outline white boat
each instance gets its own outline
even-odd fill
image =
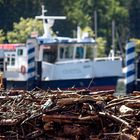
[[[115,90],[116,88],[118,78],[122,76],[122,61],[121,57],[115,57],[114,55],[107,57],[101,58],[97,58],[96,53],[97,55],[97,44],[94,39],[89,37],[86,32],[82,37],[77,36],[77,38],[61,37],[54,37],[50,35],[49,28],[54,25],[52,20],[59,19],[63,19],[66,17],[55,17],[45,16],[44,13],[45,10],[43,9],[42,15],[35,18],[39,19],[43,19],[44,29],[44,35],[40,37],[32,38],[28,39],[26,43],[15,47],[14,51],[5,51],[5,57],[6,67],[4,71],[4,75],[6,80],[6,87],[9,89],[13,88],[16,89],[25,89],[30,90],[36,87],[43,89],[58,89],[64,90],[72,88],[83,89],[88,89],[96,91],[101,90]],[[47,24],[45,23],[45,19],[49,20]]]

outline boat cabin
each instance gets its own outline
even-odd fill
[[[54,63],[67,61],[83,59],[88,59],[93,60],[96,56],[96,44],[94,43],[85,43],[87,44],[79,43],[72,42],[70,43],[62,43],[54,44],[56,43],[52,44],[45,44],[40,46],[40,53],[39,58],[42,62],[43,61],[50,63]]]

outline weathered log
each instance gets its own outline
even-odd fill
[[[132,91],[134,92],[130,95],[133,96],[140,96],[140,91]]]
[[[123,99],[122,101],[118,102],[110,103],[104,107],[107,109],[120,105],[123,105],[124,103]]]
[[[111,139],[124,140],[137,140],[137,138],[131,135],[123,133],[117,132],[119,133],[103,133],[105,139]]]
[[[88,102],[95,103],[97,102],[91,97],[89,96],[83,96],[85,97],[77,98],[70,98],[58,99],[57,104],[57,105],[61,106],[65,106],[73,104],[77,103],[75,104],[80,103]]]
[[[73,104],[77,101],[75,100],[78,100],[78,98],[61,98],[63,99],[58,99],[57,101],[57,105],[60,106],[65,106]]]
[[[0,120],[0,125],[15,125],[20,121],[17,119],[4,119]]]
[[[134,98],[131,99],[129,98],[130,99],[125,99],[124,101],[124,99],[118,102],[119,101],[112,103],[108,103],[108,106],[107,104],[105,108],[107,109],[115,106],[121,105],[125,105],[124,104],[126,105],[126,103],[135,102],[136,100],[136,99],[140,98],[138,97]],[[139,102],[138,101],[138,103],[139,103]],[[139,106],[139,105],[138,104],[138,106]]]
[[[114,99],[108,102],[108,104],[117,103],[125,100],[132,99],[130,100],[140,99],[140,96],[124,96],[126,97],[122,97]]]
[[[33,139],[37,138],[43,134],[43,131],[41,130],[36,130],[28,134],[23,138],[25,139]]]
[[[107,91],[103,91],[91,92],[90,95],[99,95],[101,96],[104,95],[102,96],[106,95],[107,97],[108,93],[110,96],[110,94],[114,94],[115,91],[113,90],[105,90]]]
[[[136,101],[133,101],[125,103],[126,106],[134,109],[140,109],[140,100],[138,101],[134,100]]]
[[[101,101],[108,102],[114,99],[115,98],[117,98],[110,94],[108,95],[100,96],[99,94],[98,96],[92,95],[92,97],[97,101]]]
[[[83,89],[83,90],[76,91],[76,93],[82,95],[86,95],[90,94],[91,91],[87,89]]]
[[[131,125],[129,123],[122,119],[114,115],[108,114],[110,113],[99,112],[99,116],[103,117],[108,118],[115,121],[116,122],[120,123],[121,125],[125,125],[127,127],[132,129]]]
[[[42,119],[44,122],[48,122],[52,121],[62,123],[72,123],[70,124],[75,123],[85,123],[90,124],[94,121],[98,121],[99,119],[98,115],[90,116],[83,117],[77,116],[63,115],[43,115]]]
[[[90,127],[88,126],[76,124],[72,124],[68,125],[69,124],[63,126],[63,131],[64,135],[69,136],[73,136],[78,135],[78,136],[82,135],[87,136],[85,135],[89,136],[90,130],[89,131]]]
[[[140,127],[138,127],[135,132],[134,132],[136,137],[137,137],[138,140],[140,140]]]
[[[131,113],[132,114],[123,114],[119,115],[119,118],[126,119],[126,118],[130,119],[134,117],[135,117],[135,115]]]
[[[62,98],[80,98],[82,96],[76,93],[66,93],[68,94],[64,93],[63,94],[59,94],[55,97],[57,97],[57,99]]]

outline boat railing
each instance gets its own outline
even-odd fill
[[[75,59],[73,60],[68,60],[56,62],[55,64],[62,64],[67,63],[71,63],[84,62],[89,62],[91,60],[89,59]]]
[[[116,60],[121,60],[122,58],[118,56],[114,57],[106,57],[94,58],[95,61],[102,61],[113,60],[111,61]]]

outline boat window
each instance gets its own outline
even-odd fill
[[[49,62],[50,63],[54,63],[56,61],[57,55],[56,46],[44,46],[47,47],[43,49],[43,61]]]
[[[16,55],[12,54],[11,63],[11,65],[15,65],[15,56]]]
[[[73,54],[74,48],[71,46],[63,46],[65,47],[60,47],[60,59],[72,59],[73,58]]]
[[[10,54],[6,54],[6,64],[9,65],[10,65]]]
[[[23,54],[23,49],[18,49],[17,54],[18,56],[22,56]]]
[[[8,56],[7,61],[7,65],[10,65],[10,58]]]
[[[82,47],[77,47],[76,50],[76,56],[74,57],[79,58],[83,58],[84,56],[84,48]]]
[[[0,58],[0,70],[2,73],[4,66],[4,59],[2,58]]]
[[[67,59],[72,58],[73,58],[73,47],[69,46],[68,45],[65,49],[65,58],[69,58]]]
[[[60,57],[61,59],[64,58],[64,48],[60,48]]]

